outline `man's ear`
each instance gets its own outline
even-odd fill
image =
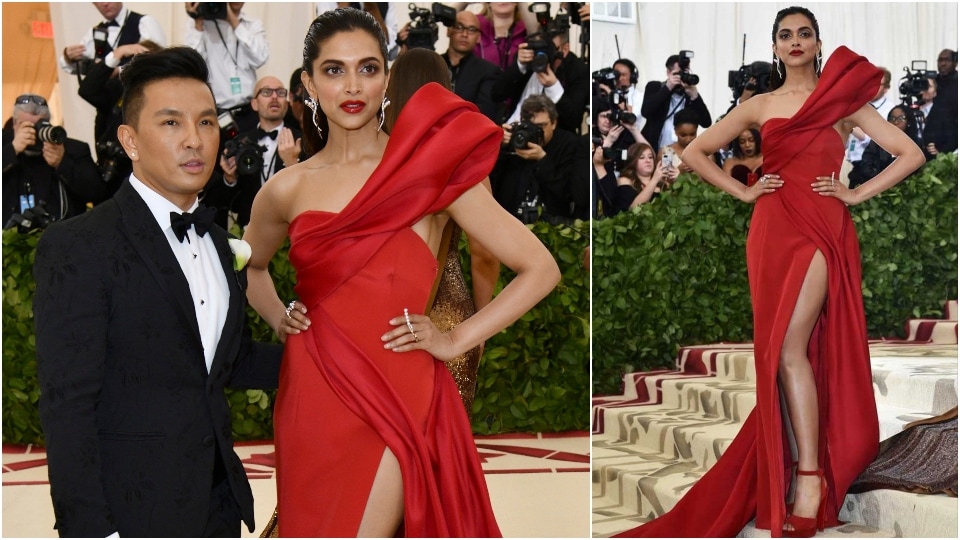
[[[134,162],[139,161],[140,156],[138,150],[137,136],[133,127],[125,124],[118,126],[117,133],[118,139],[128,157]]]

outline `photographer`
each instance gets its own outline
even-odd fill
[[[642,100],[642,96],[636,86],[638,79],[638,71],[634,63],[630,59],[622,58],[615,61],[609,70],[601,70],[593,74],[594,80],[599,86],[600,93],[608,95],[618,94],[621,99],[617,101],[621,104],[622,111],[633,112]]]
[[[588,149],[582,138],[558,127],[558,115],[556,107],[547,97],[536,95],[528,98],[521,106],[522,123],[504,126],[504,139],[499,159],[490,176],[494,197],[508,211],[526,223],[544,220],[554,224],[569,223],[576,219],[589,219],[589,182],[586,175],[589,160]]]
[[[503,115],[498,106],[492,99],[492,87],[501,74],[499,67],[473,54],[474,48],[480,37],[479,21],[476,15],[469,11],[460,11],[456,16],[456,25],[447,28],[449,43],[448,50],[441,55],[451,73],[452,89],[456,95],[476,105],[480,112],[495,122],[499,122]]]
[[[561,21],[559,14],[557,20],[552,20],[543,26],[543,32],[529,36],[526,43],[521,44],[516,62],[509,67],[494,86],[493,99],[500,102],[509,100],[513,103],[523,103],[529,96],[544,94],[554,102],[559,115],[559,128],[579,134],[589,102],[590,78],[589,67],[570,50],[569,35],[569,24]],[[507,123],[515,122],[522,116],[519,105],[508,118]],[[563,20],[570,21],[567,16]]]
[[[16,97],[12,118],[2,133],[3,195],[3,222],[7,228],[11,221],[33,209],[42,208],[49,214],[48,220],[61,220],[85,212],[87,202],[98,203],[103,200],[104,184],[86,143],[68,138],[63,128],[49,125],[50,113],[45,99],[32,93]],[[44,226],[46,223],[37,223],[33,226]]]
[[[217,3],[196,2],[186,4],[186,13],[195,20],[187,27],[183,40],[184,44],[198,51],[206,62],[210,71],[209,80],[220,116],[228,112],[240,132],[253,129],[257,122],[257,116],[250,106],[251,98],[256,80],[256,70],[266,62],[269,56],[269,49],[263,24],[259,20],[251,18],[242,13],[243,2]]]
[[[296,163],[304,157],[301,148],[302,133],[298,129],[285,126],[284,121],[288,106],[288,92],[278,78],[267,76],[258,81],[254,88],[255,97],[250,104],[260,120],[255,129],[242,132],[225,144],[219,162],[222,172],[215,171],[207,185],[202,198],[205,206],[217,208],[216,222],[227,229],[229,213],[235,214],[235,221],[243,228],[249,223],[253,200],[263,184],[279,171]]]
[[[124,152],[117,137],[117,129],[123,122],[121,106],[123,90],[119,77],[119,67],[111,67],[104,61],[97,59],[88,66],[85,76],[80,83],[78,93],[83,99],[95,107],[97,111],[94,129],[95,151],[98,166],[106,186],[105,197],[110,198],[118,190],[123,181],[132,171],[132,163]],[[112,53],[122,64],[137,54],[162,49],[158,44],[146,40],[140,43],[120,45]]]
[[[927,90],[921,93],[920,104],[920,110],[925,117],[922,130],[922,147],[928,161],[935,159],[940,152],[951,152],[957,150],[958,144],[958,119],[955,112],[956,104],[951,105],[944,102],[936,102],[938,91],[936,79],[929,77],[927,84]]]
[[[166,46],[166,35],[158,21],[149,15],[144,15],[131,11],[123,6],[123,3],[111,3],[95,2],[94,5],[103,17],[103,21],[85,33],[80,44],[67,46],[57,61],[66,73],[84,75],[84,69],[88,64],[82,60],[102,60],[109,68],[115,68],[129,61],[130,56],[117,57],[113,51],[120,46],[139,43],[148,39],[162,47]]]
[[[957,52],[950,49],[944,49],[938,54],[937,65],[938,71],[936,79],[937,89],[937,96],[935,99],[935,104],[945,106],[945,110],[951,110],[953,117],[957,116],[958,97],[957,88],[958,83],[957,64]]]
[[[863,175],[858,170],[861,166],[861,161],[865,150],[871,142],[871,138],[858,127],[853,127],[848,139],[846,158],[852,167],[849,178]],[[883,73],[880,87],[870,104],[882,117],[887,118],[890,112],[896,104],[894,100],[887,97],[887,93],[891,85],[892,74],[885,68],[880,67]]]
[[[681,51],[681,55],[671,55],[665,63],[667,78],[665,82],[651,81],[645,87],[641,112],[646,121],[642,131],[643,137],[658,149],[676,142],[673,126],[673,118],[677,112],[687,109],[695,113],[698,124],[705,128],[712,124],[710,114],[697,89],[699,77],[690,72],[691,51]]]

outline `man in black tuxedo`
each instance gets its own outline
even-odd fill
[[[673,118],[680,110],[689,109],[696,114],[699,125],[707,129],[712,123],[710,114],[696,86],[686,84],[681,80],[680,55],[671,55],[665,63],[667,78],[665,82],[651,81],[645,86],[641,108],[641,114],[647,120],[641,131],[642,136],[657,150],[676,142],[676,136],[673,129]]]
[[[269,76],[261,79],[256,83],[251,106],[258,116],[257,128],[237,134],[230,148],[225,148],[219,162],[220,168],[214,173],[204,191],[203,204],[217,208],[216,223],[227,228],[229,213],[234,213],[238,224],[243,227],[249,223],[253,201],[261,186],[280,170],[306,158],[301,149],[302,132],[296,127],[285,125],[284,120],[288,107],[288,91],[279,79]],[[237,147],[246,149],[261,148],[261,166],[255,170],[248,170],[248,166],[238,166]],[[241,159],[257,154],[240,150]]]
[[[217,114],[204,61],[193,49],[178,47],[136,56],[123,72],[125,122],[118,130],[119,140],[133,162],[133,173],[113,198],[80,217],[51,226],[39,240],[34,271],[37,285],[34,304],[41,419],[46,439],[51,493],[59,534],[66,537],[89,536],[220,537],[239,536],[241,519],[254,531],[253,498],[242,464],[233,450],[230,413],[224,387],[276,388],[281,354],[280,346],[251,343],[246,322],[245,271],[237,271],[226,231],[208,222],[209,215],[196,199],[214,167],[219,139]]]
[[[450,40],[448,50],[441,55],[451,73],[452,91],[461,98],[476,105],[482,114],[498,124],[502,121],[503,110],[492,100],[492,87],[500,75],[500,67],[474,55],[473,51],[480,38],[480,25],[478,17],[472,12],[463,10],[457,14],[455,25],[447,29],[447,35]]]

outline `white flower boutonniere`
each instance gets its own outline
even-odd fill
[[[241,271],[247,264],[252,254],[251,246],[245,240],[232,238],[228,240],[229,246],[234,255],[233,266],[235,271]]]

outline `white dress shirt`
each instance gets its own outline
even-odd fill
[[[155,18],[144,14],[141,18],[139,25],[140,41],[150,40],[162,47],[167,47],[166,33]],[[130,12],[129,8],[123,7],[118,14],[115,20],[118,26],[107,26],[107,42],[116,49],[121,30]],[[84,57],[90,59],[95,59],[95,46],[93,36],[93,27],[86,31],[81,41],[85,48]],[[58,63],[65,72],[75,75],[77,67],[77,63],[68,63],[61,52],[58,56]],[[103,60],[110,67],[117,67],[119,60],[115,58],[112,50]],[[102,22],[110,22],[105,20]]]
[[[261,21],[247,17],[241,10],[238,27],[234,30],[228,22],[223,20],[204,20],[202,32],[195,29],[195,21],[189,20],[184,39],[184,44],[197,50],[206,61],[209,69],[209,80],[218,108],[227,109],[248,103],[251,99],[257,78],[256,70],[267,62],[269,55],[269,48],[264,27]]]
[[[180,208],[150,188],[131,173],[130,183],[147,205],[150,211],[163,231],[170,246],[178,261],[189,286],[200,331],[207,372],[210,371],[225,321],[229,305],[229,290],[226,275],[210,233],[200,238],[192,226],[183,242],[178,240],[171,225],[170,212],[182,212]],[[196,200],[189,211],[194,212],[199,205]]]
[[[658,148],[668,146],[677,141],[674,124],[674,116],[685,107],[685,94],[672,93],[668,108],[668,112],[673,112],[665,119],[659,139]],[[636,111],[638,115],[640,111]]]
[[[545,95],[555,104],[562,98],[564,91],[562,84],[559,80],[553,85],[549,87],[544,87],[540,82],[535,72],[531,76],[523,91],[519,101],[516,105],[514,111],[506,122],[511,123],[520,121],[521,107],[526,98],[532,95]],[[526,74],[527,66],[518,60],[517,63],[520,69],[521,73]]]

